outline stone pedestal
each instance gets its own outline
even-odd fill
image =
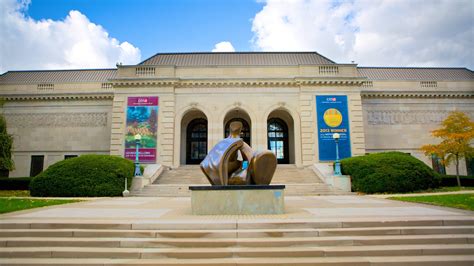
[[[188,187],[191,191],[192,211],[194,215],[215,215],[264,214],[284,214],[284,185],[249,185],[247,186],[194,186]]]

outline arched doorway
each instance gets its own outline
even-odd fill
[[[230,111],[225,115],[224,120],[224,137],[227,137],[229,134],[229,129],[230,123],[234,122],[235,121],[239,121],[243,124],[241,135],[242,140],[251,146],[251,125],[252,127],[250,116],[243,110],[239,108]]]
[[[207,135],[208,129],[207,124],[207,120],[202,118],[198,118],[193,120],[188,124],[186,132],[186,164],[198,164],[204,159],[207,154]]]
[[[245,119],[241,118],[231,118],[226,124],[224,128],[225,133],[224,136],[225,137],[229,136],[229,132],[230,124],[235,121],[237,121],[241,122],[243,126],[242,129],[241,135],[240,135],[243,141],[250,145],[251,141],[251,136],[250,127],[248,123]]]
[[[289,140],[288,127],[286,123],[282,119],[278,118],[270,118],[267,122],[268,149],[275,153],[277,160],[278,164],[287,164],[290,162],[289,149]]]

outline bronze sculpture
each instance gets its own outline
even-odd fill
[[[275,154],[270,151],[254,152],[251,147],[240,138],[240,134],[242,129],[242,123],[237,121],[230,124],[230,132],[229,136],[221,141],[212,148],[200,165],[201,169],[204,173],[209,181],[213,185],[269,185],[276,169],[277,161]],[[244,168],[238,159],[239,151],[244,160],[248,161],[248,167]]]

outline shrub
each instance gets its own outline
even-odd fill
[[[452,187],[458,186],[457,183],[456,176],[454,175],[441,175],[441,186]],[[461,182],[461,186],[470,187],[474,187],[474,176],[459,176]]]
[[[29,190],[29,186],[31,179],[31,177],[20,177],[18,178],[0,178],[0,190]]]
[[[78,157],[58,162],[52,165],[46,170],[33,178],[30,184],[30,192],[32,196],[60,196],[64,197],[113,196],[120,196],[124,188],[124,179],[128,178],[128,187],[130,187],[134,171],[134,165],[132,161],[120,157],[105,155],[83,155]]]
[[[408,192],[430,188],[438,187],[440,183],[440,176],[433,170],[421,161],[407,154],[399,152],[387,152],[383,153],[378,153],[344,159],[341,161],[342,173],[352,177],[352,190],[367,193],[389,193]]]

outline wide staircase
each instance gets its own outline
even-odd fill
[[[148,185],[139,191],[132,191],[132,196],[155,197],[183,197],[190,196],[189,186],[196,185],[209,185],[208,181],[197,165],[188,165],[173,169],[164,170],[162,174],[158,177],[154,184]],[[271,184],[286,184],[285,195],[295,196],[314,195],[340,195],[349,193],[333,188],[323,183],[316,175],[311,168],[299,168],[294,165],[278,165],[273,178]]]
[[[289,221],[269,219],[265,222],[245,218],[219,222],[210,218],[198,221],[138,222],[113,221],[97,223],[89,222],[0,222],[0,265],[212,265],[392,265],[474,265],[474,219],[439,220],[355,221]]]

